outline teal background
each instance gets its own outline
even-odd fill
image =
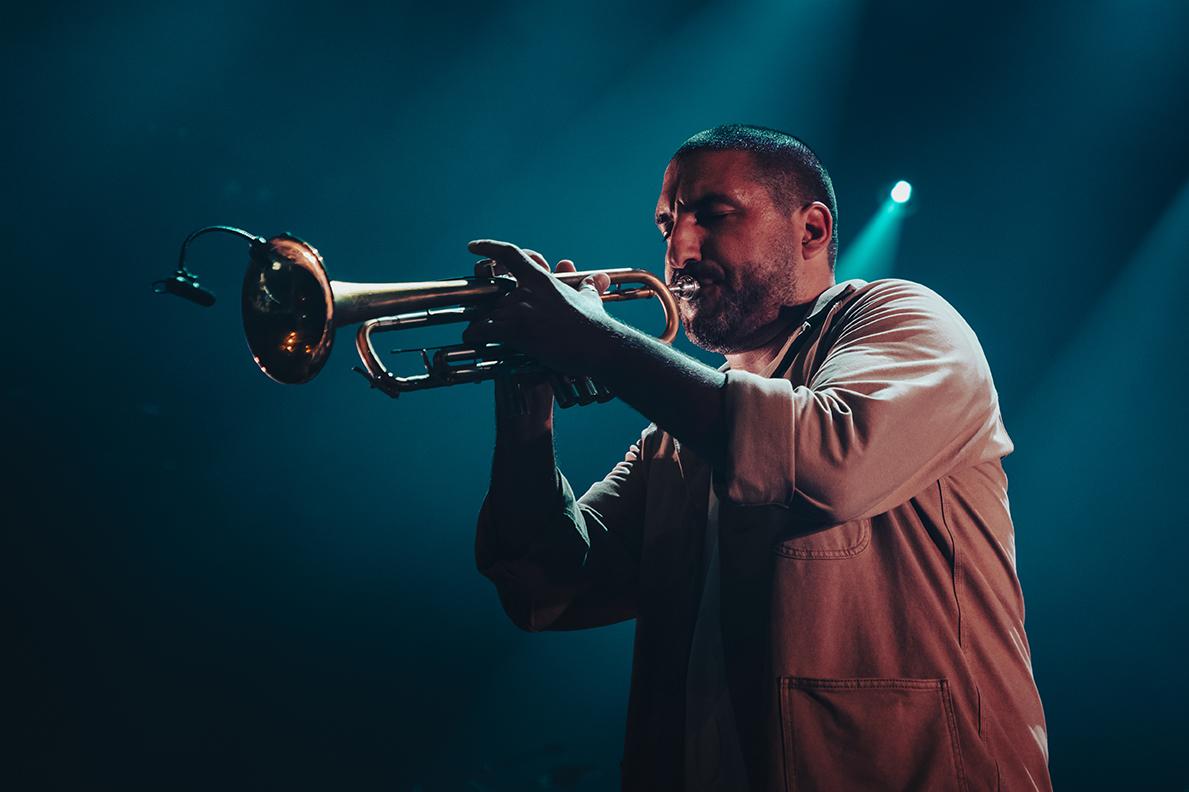
[[[687,135],[728,120],[778,126],[807,139],[830,169],[838,192],[843,256],[899,178],[914,183],[913,207],[883,244],[885,273],[923,282],[951,300],[981,336],[1017,450],[1007,461],[1035,673],[1048,715],[1053,779],[1060,789],[1186,789],[1186,516],[1186,286],[1189,244],[1188,5],[1179,1],[1002,3],[979,8],[936,2],[611,2],[592,4],[144,3],[7,7],[0,30],[4,117],[3,264],[8,334],[2,384],[6,466],[0,573],[5,607],[5,776],[11,789],[610,789],[616,785],[629,673],[631,624],[582,633],[527,635],[511,626],[472,560],[473,520],[485,491],[493,434],[489,385],[384,399],[351,373],[350,331],[315,382],[287,389],[263,378],[245,353],[236,302],[245,254],[241,241],[213,236],[195,244],[191,265],[222,298],[210,311],[151,294],[148,283],[171,272],[182,236],[199,225],[228,222],[267,235],[288,229],[314,242],[339,280],[386,281],[442,278],[470,271],[469,238],[502,237],[587,266],[660,266],[664,247],[650,220],[665,161]],[[646,423],[628,407],[618,402],[558,414],[559,460],[577,488],[603,475]],[[658,320],[640,305],[616,313],[647,329]]]

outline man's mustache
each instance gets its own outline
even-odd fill
[[[701,261],[691,263],[679,268],[672,268],[672,275],[684,274],[691,277],[703,286],[712,283],[717,284],[725,282],[726,274],[720,265],[712,261]]]

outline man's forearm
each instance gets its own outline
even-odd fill
[[[504,547],[513,553],[525,549],[537,528],[554,516],[559,506],[559,495],[552,429],[552,396],[546,387],[523,384],[523,393],[517,394],[518,386],[509,380],[496,380],[496,440],[488,502]]]
[[[560,512],[560,499],[551,432],[526,440],[506,436],[497,442],[494,455],[488,504],[501,543],[509,553],[516,554],[523,551],[543,524]]]
[[[601,351],[591,359],[590,374],[649,419],[700,454],[716,468],[724,468],[727,457],[724,374],[625,324],[613,320],[597,330],[598,337],[591,341],[592,348]]]

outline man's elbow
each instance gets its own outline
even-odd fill
[[[844,467],[832,464],[815,470],[815,466],[801,465],[799,470],[792,463],[765,467],[747,464],[735,466],[724,478],[718,491],[733,503],[743,506],[776,506],[792,508],[796,505],[799,511],[807,513],[813,521],[825,524],[840,524],[861,518],[870,509],[873,500],[868,480],[874,473],[855,464]]]
[[[802,484],[793,495],[799,512],[807,516],[812,521],[821,525],[840,525],[863,518],[871,505],[865,493],[853,486],[847,486],[844,480],[837,479],[814,485]]]
[[[501,604],[510,621],[522,631],[533,633],[549,630],[570,605],[570,597],[559,593],[555,596],[534,596],[519,592],[512,592],[500,586],[499,593]]]
[[[865,510],[858,502],[843,498],[834,498],[824,503],[818,511],[824,524],[831,525],[839,525],[855,521],[863,517]]]
[[[513,624],[522,631],[529,632],[540,632],[542,628],[534,621],[531,604],[531,600],[509,595],[501,590],[500,595],[501,604],[505,613]]]
[[[787,506],[793,498],[795,489],[793,480],[786,476],[772,473],[757,466],[745,465],[737,465],[725,477],[724,481],[718,485],[723,488],[717,490],[720,494],[724,493],[729,501],[742,506]]]
[[[558,564],[542,563],[543,559],[530,554],[513,560],[491,560],[478,555],[478,571],[495,585],[501,605],[511,622],[523,631],[536,632],[547,630],[569,606],[576,590],[572,577],[562,581],[558,576]]]

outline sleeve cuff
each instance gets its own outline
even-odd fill
[[[725,494],[731,501],[745,505],[787,505],[791,502],[795,487],[794,397],[792,383],[783,379],[769,379],[742,370],[727,370],[725,387],[725,408],[727,431],[727,456],[728,468],[725,480]]]
[[[561,501],[556,515],[540,524],[526,547],[513,547],[501,540],[489,496],[481,508],[476,537],[476,565],[480,572],[494,581],[530,590],[571,581],[584,565],[589,548],[589,538],[572,489],[566,478],[557,471],[555,496]]]

